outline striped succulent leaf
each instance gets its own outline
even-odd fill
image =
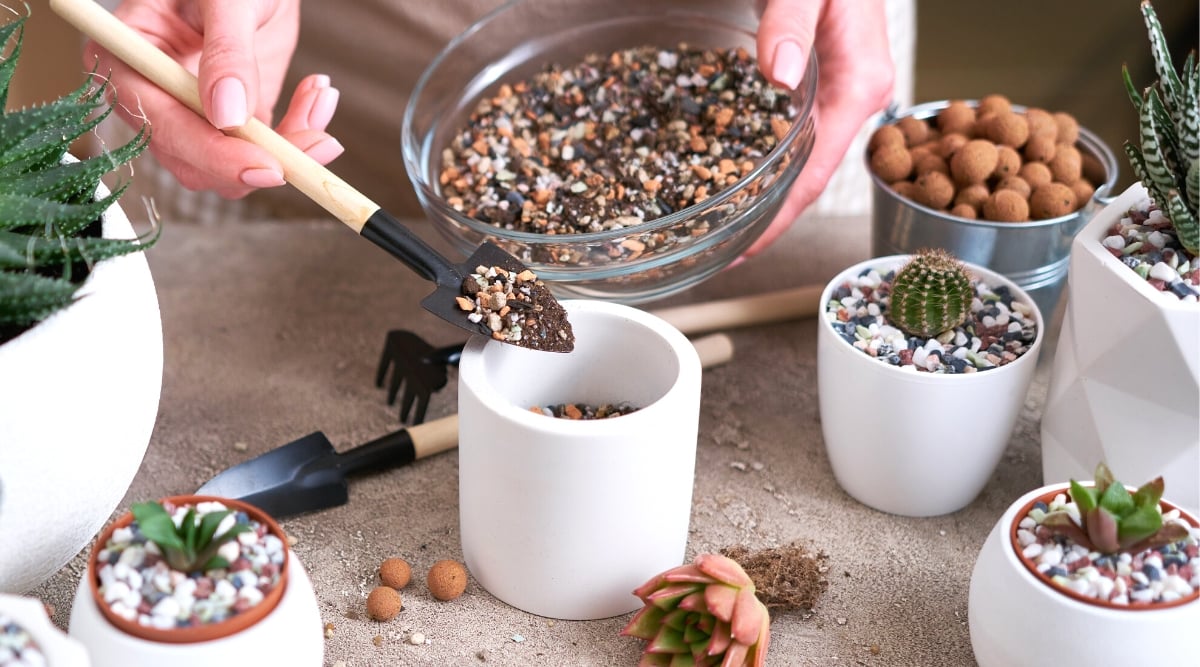
[[[1184,248],[1194,256],[1200,253],[1200,213],[1197,206],[1200,196],[1196,171],[1200,156],[1200,75],[1195,52],[1190,53],[1184,64],[1182,77],[1176,72],[1161,25],[1149,0],[1142,0],[1141,10],[1149,37],[1158,80],[1140,93],[1133,83],[1127,68],[1123,68],[1124,83],[1132,103],[1139,114],[1140,133],[1137,142],[1126,142],[1124,147],[1134,171],[1160,209],[1171,221]]]
[[[96,197],[101,180],[138,156],[147,146],[150,131],[145,126],[130,142],[81,161],[68,160],[68,152],[76,140],[94,130],[113,110],[107,101],[111,92],[107,80],[90,75],[74,90],[53,101],[21,109],[7,110],[9,85],[21,54],[26,16],[22,16],[0,27],[0,66],[0,343],[71,303],[95,263],[150,247],[158,238],[159,228],[134,239],[102,239],[95,234],[97,220],[123,195],[128,184],[116,185],[107,196]]]

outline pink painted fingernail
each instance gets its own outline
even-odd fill
[[[328,75],[318,74],[314,76],[313,85],[317,88],[325,88],[330,86],[331,80]]]
[[[333,118],[340,96],[340,90],[331,87],[320,90],[309,114],[308,123],[309,129],[324,130]]]
[[[795,89],[799,84],[802,78],[805,66],[802,49],[795,41],[787,40],[780,43],[776,48],[773,65],[774,77],[777,83],[789,89]]]
[[[344,148],[338,140],[332,137],[328,137],[304,150],[304,152],[321,164],[325,164],[331,161],[344,152]]]
[[[245,185],[256,188],[276,187],[286,184],[283,175],[278,171],[268,168],[251,168],[243,171],[240,175],[240,179]]]
[[[214,86],[211,107],[213,114],[212,122],[217,128],[222,129],[241,127],[247,122],[248,115],[246,89],[240,81],[232,77],[227,77],[218,81]]]

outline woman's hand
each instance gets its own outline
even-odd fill
[[[892,97],[895,72],[889,48],[884,0],[766,0],[763,6],[757,41],[760,65],[765,75],[775,83],[790,90],[800,84],[810,52],[816,52],[818,63],[818,83],[815,109],[816,135],[813,150],[774,222],[743,256],[753,256],[775,241],[821,193],[864,123],[875,113],[884,109]]]
[[[163,166],[172,172],[185,187],[194,190],[212,190],[228,198],[241,198],[257,188],[284,185],[283,168],[268,152],[244,140],[226,135],[217,128],[238,128],[252,116],[272,125],[272,111],[280,95],[286,70],[296,47],[299,27],[299,0],[125,0],[113,13],[197,76],[205,114],[204,119],[90,41],[85,45],[85,65],[111,77],[116,92],[118,111],[131,125],[140,126],[143,118],[151,122],[152,136],[150,149]],[[309,75],[296,87],[286,112],[274,129],[323,165],[342,153],[342,145],[325,131],[336,109],[339,94],[325,75]]]

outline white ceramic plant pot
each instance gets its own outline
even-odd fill
[[[5,488],[0,504],[0,591],[20,593],[30,590],[49,578],[89,543],[125,495],[143,459],[157,415],[162,379],[163,345],[159,306],[149,267],[141,252],[97,263],[81,290],[77,302],[0,347],[0,480]],[[129,239],[136,235],[122,208],[114,204],[103,215],[104,236]]]
[[[630,307],[605,302],[564,300],[576,339],[575,351],[565,354],[538,352],[477,337],[465,347],[459,367],[459,440],[460,516],[463,552],[469,571],[483,588],[510,605],[543,616],[565,619],[594,619],[624,614],[643,606],[632,591],[654,575],[684,561],[690,515],[700,399],[701,365],[695,349],[679,331],[655,316]],[[569,403],[618,403],[626,400],[640,410],[607,420],[568,420],[532,413],[530,407]]]
[[[0,594],[0,618],[6,618],[28,633],[48,667],[87,667],[91,664],[85,647],[77,641],[69,637],[51,623],[42,602],[34,598]],[[16,664],[23,665],[30,665],[38,663],[27,660]]]
[[[1068,298],[1041,424],[1042,457],[1044,484],[1089,478],[1099,460],[1132,479],[1151,479],[1161,474],[1170,498],[1192,514],[1200,513],[1200,304],[1183,302],[1171,295],[1163,295],[1102,247],[1106,231],[1147,195],[1142,185],[1136,183],[1095,216],[1073,241],[1068,279]]]
[[[818,319],[818,381],[820,416],[826,451],[839,486],[860,502],[883,512],[911,516],[933,516],[957,511],[971,502],[987,484],[1007,445],[1034,374],[1045,332],[1041,313],[1027,293],[1010,280],[981,266],[965,263],[969,270],[993,286],[1006,285],[1016,298],[1032,307],[1037,319],[1037,338],[1023,355],[1007,365],[970,374],[934,374],[896,367],[854,348],[835,331],[823,312]],[[897,255],[866,260],[843,271],[826,286],[819,303],[828,304],[839,285],[873,267],[883,273],[902,265],[909,256]]]
[[[981,667],[1084,665],[1160,665],[1188,663],[1187,655],[1195,656],[1195,632],[1200,626],[1200,601],[1159,609],[1113,609],[1075,600],[1037,579],[1020,561],[1011,543],[1010,528],[1019,511],[1030,501],[1050,491],[1066,491],[1068,484],[1053,484],[1032,491],[1012,503],[989,533],[976,560],[970,582],[968,606],[969,633],[976,660]]]
[[[85,576],[77,589],[70,618],[69,635],[86,646],[94,667],[211,667],[215,665],[273,665],[293,667],[321,667],[323,663],[324,636],[320,614],[311,581],[295,554],[290,553],[287,588],[275,609],[253,626],[222,639],[191,643],[171,643],[148,641],[125,633],[107,621],[97,607]]]

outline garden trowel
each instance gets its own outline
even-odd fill
[[[426,310],[459,327],[475,333],[491,334],[469,318],[457,300],[463,293],[464,279],[475,273],[478,267],[498,267],[517,275],[527,268],[512,255],[493,243],[484,243],[462,264],[453,264],[378,205],[257,119],[251,118],[245,125],[226,133],[254,143],[271,153],[281,164],[287,181],[356,232],[400,260],[421,277],[437,284],[437,289],[420,302]],[[50,0],[53,10],[83,33],[183,104],[203,115],[196,77],[138,33],[92,0]],[[532,290],[529,312],[540,322],[540,330],[529,332],[515,339],[500,337],[500,341],[531,349],[568,353],[573,347],[574,339],[564,309],[540,281]]]

